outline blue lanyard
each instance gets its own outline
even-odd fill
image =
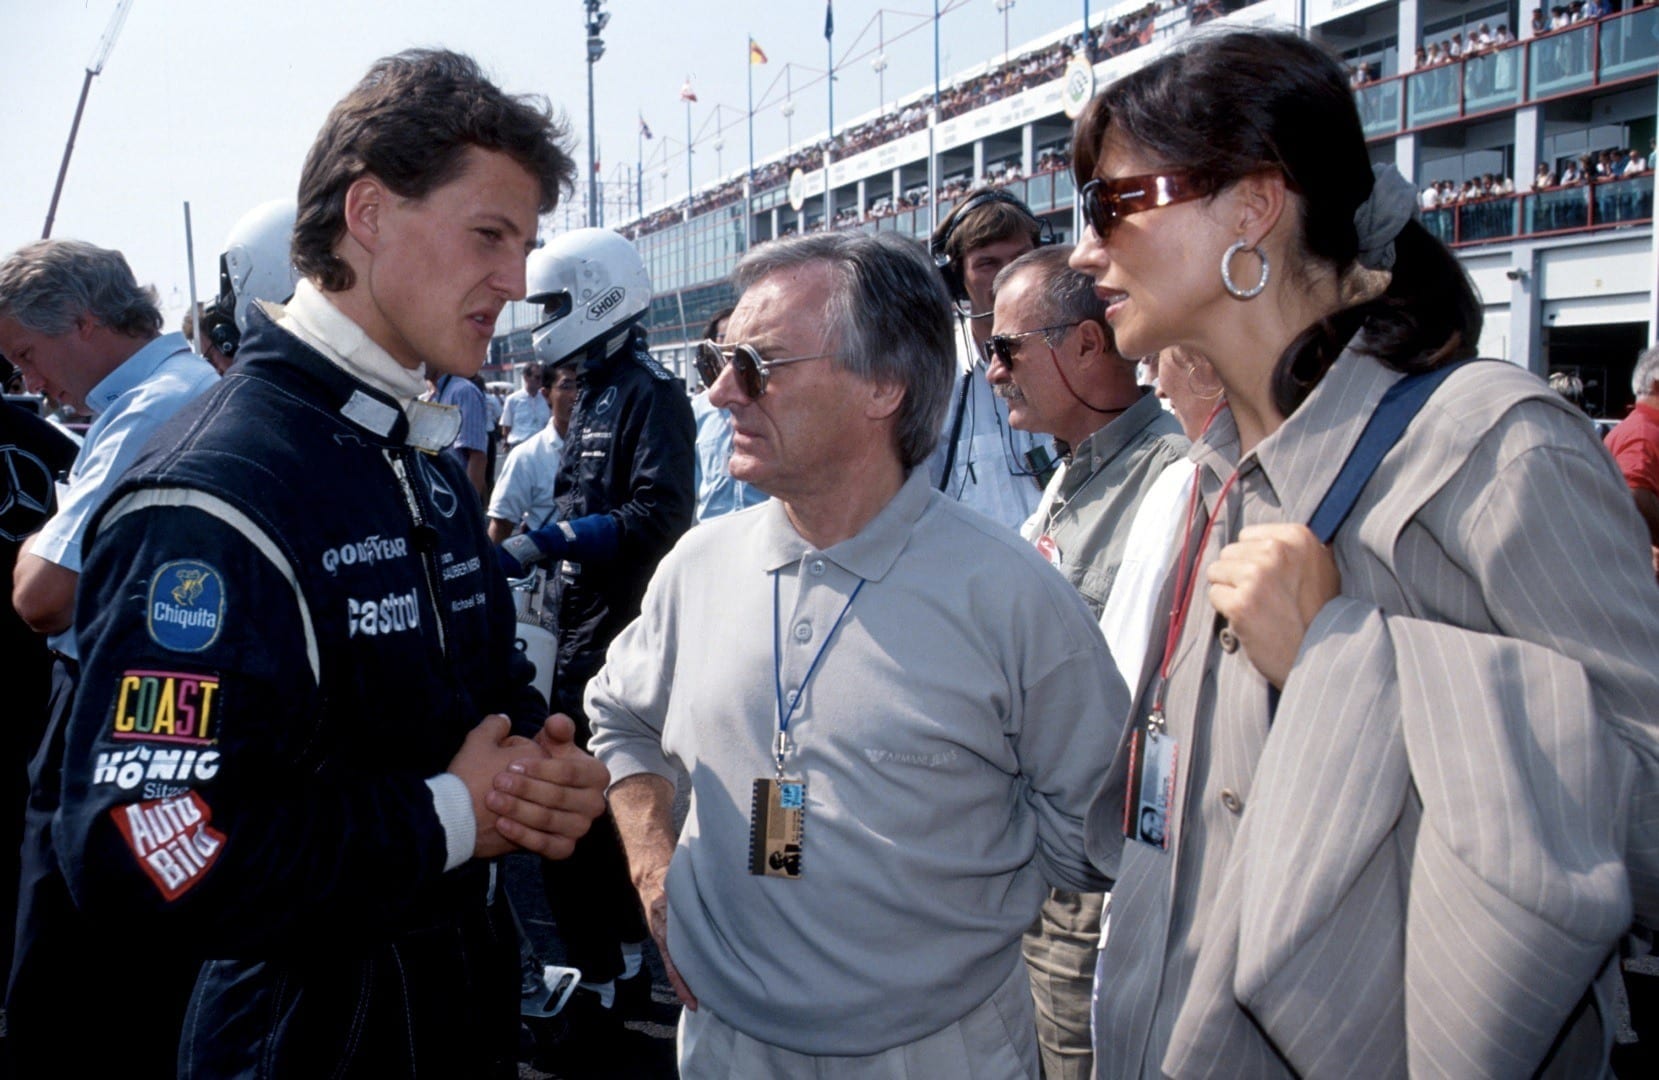
[[[784,757],[789,748],[788,727],[792,714],[804,696],[806,688],[836,632],[865,583],[865,579],[860,579],[810,664],[793,700],[786,708],[781,683],[781,660],[780,571],[774,571],[774,668],[778,723],[778,731],[774,746],[774,752],[779,774],[781,777]]]

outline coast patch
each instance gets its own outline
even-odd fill
[[[149,670],[127,670],[119,680],[111,732],[115,739],[173,742],[211,746],[216,740],[216,711],[220,681],[216,674]]]
[[[164,564],[152,578],[146,608],[146,622],[149,635],[156,643],[168,649],[181,652],[198,652],[212,645],[219,636],[224,620],[225,596],[222,575],[207,563],[194,559],[181,559]]]

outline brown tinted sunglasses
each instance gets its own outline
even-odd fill
[[[1104,240],[1120,219],[1131,214],[1206,197],[1211,193],[1210,188],[1187,173],[1176,172],[1167,174],[1146,174],[1108,179],[1096,178],[1085,184],[1080,193],[1083,218],[1099,239]]]

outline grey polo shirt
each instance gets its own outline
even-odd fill
[[[687,534],[658,568],[638,619],[617,638],[585,698],[594,729],[590,747],[618,780],[640,772],[690,772],[692,806],[668,875],[670,953],[693,992],[724,1021],[753,1038],[807,1054],[863,1055],[904,1044],[951,1024],[988,998],[1020,961],[1019,941],[1050,883],[1081,890],[1104,884],[1082,853],[1082,815],[1106,767],[1129,702],[1098,629],[1078,595],[1015,535],[933,491],[920,468],[860,534],[823,551],[798,536],[776,500],[705,524]],[[755,779],[772,776],[779,686],[800,697],[789,726],[796,748],[785,768],[807,784],[801,880],[748,874],[751,789]],[[828,639],[811,681],[802,679]],[[774,666],[774,622],[783,663]]]

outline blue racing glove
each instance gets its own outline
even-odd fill
[[[577,562],[599,561],[613,557],[618,546],[618,526],[615,518],[608,514],[597,514],[566,521],[554,522],[532,531],[513,536],[496,548],[499,562],[504,573],[511,578],[524,577],[534,564],[545,559],[567,559]]]

